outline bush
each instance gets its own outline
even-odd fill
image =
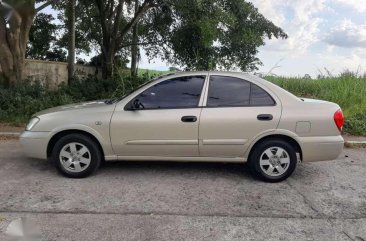
[[[355,135],[365,136],[366,134],[366,112],[362,112],[364,113],[358,113],[348,116],[345,121],[344,130],[348,133]]]
[[[150,79],[150,76],[142,76],[133,80],[129,77],[117,77],[111,80],[98,80],[94,78],[88,78],[74,81],[70,86],[62,84],[59,89],[52,91],[46,91],[46,89],[38,83],[29,84],[29,82],[21,85],[9,88],[0,88],[0,122],[9,122],[15,124],[25,124],[33,114],[41,110],[56,106],[85,101],[114,98],[122,96]]]

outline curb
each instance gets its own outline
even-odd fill
[[[344,146],[350,148],[366,148],[366,141],[345,141]]]

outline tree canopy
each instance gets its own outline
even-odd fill
[[[238,68],[244,71],[251,71],[256,69],[261,62],[257,57],[258,47],[264,45],[265,38],[288,38],[282,29],[276,26],[262,15],[258,11],[252,4],[241,0],[204,0],[200,1],[194,0],[188,0],[186,1],[175,1],[173,12],[174,18],[174,22],[171,30],[168,34],[168,48],[164,53],[169,62],[173,63],[191,70],[207,70],[222,69],[229,70],[234,68]]]
[[[139,49],[144,49],[149,58],[159,57],[174,65],[190,70],[239,69],[245,71],[254,71],[261,62],[257,56],[258,48],[265,44],[266,38],[287,38],[286,33],[280,28],[264,17],[253,4],[244,0],[142,0],[77,0],[75,6],[76,52],[88,54],[92,52],[99,54],[104,78],[112,77],[116,56],[133,57],[132,65],[135,69]],[[28,47],[27,56],[34,58],[49,58],[50,51],[61,59],[65,57],[62,52],[67,46],[69,35],[66,30],[69,25],[65,12],[67,2],[53,1],[41,1],[35,8],[36,0],[8,1],[16,10],[10,19],[0,10],[0,38],[3,31],[7,33],[0,41],[6,41],[10,47],[14,41],[9,39],[11,33],[23,29],[17,25],[17,15],[28,21],[18,21],[26,24],[26,30],[31,27],[34,17],[38,11],[50,5],[59,12],[58,18],[63,29],[61,36],[55,39],[56,26],[51,23],[53,17],[46,14],[38,14],[29,33],[29,43],[27,30],[20,38],[20,46],[24,45]],[[22,66],[21,59],[25,54],[20,53],[7,63],[3,60],[0,65],[6,70],[10,65],[15,69]],[[7,29],[6,21],[11,25]],[[47,44],[46,39],[52,40]],[[57,45],[51,42],[56,41]]]
[[[56,35],[60,27],[52,22],[55,18],[50,14],[40,13],[35,18],[29,34],[29,39],[26,52],[26,58],[33,59],[47,60],[54,61],[66,61],[66,57],[67,53],[59,46],[59,42]]]

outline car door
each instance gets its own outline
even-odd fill
[[[275,101],[275,97],[270,95],[266,90],[256,84],[241,78],[229,76],[211,75],[209,79],[207,97],[205,105],[201,113],[199,132],[199,150],[201,156],[210,157],[239,157],[243,156],[246,150],[248,142],[261,133],[265,131],[272,130],[277,127],[281,113],[281,105]]]
[[[199,156],[198,147],[198,128],[201,109],[198,107],[201,100],[201,95],[206,78],[206,75],[191,76],[175,77],[155,83],[135,96],[125,106],[117,106],[112,118],[111,123],[110,133],[112,145],[117,156],[174,156],[178,157],[191,156]]]

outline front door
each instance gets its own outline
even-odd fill
[[[199,134],[199,147],[200,155],[206,157],[242,157],[246,151],[247,143],[257,135],[265,131],[272,130],[277,127],[281,113],[281,104],[275,102],[274,98],[260,87],[255,84],[240,78],[216,75],[210,77],[206,106],[202,110],[200,121]]]
[[[135,97],[122,109],[117,106],[111,121],[111,140],[115,153],[119,156],[174,156],[178,157],[191,156],[199,156],[198,147],[198,130],[201,108],[198,107],[202,91],[206,76],[187,76],[183,77],[177,77],[159,82],[155,84],[143,91]]]

